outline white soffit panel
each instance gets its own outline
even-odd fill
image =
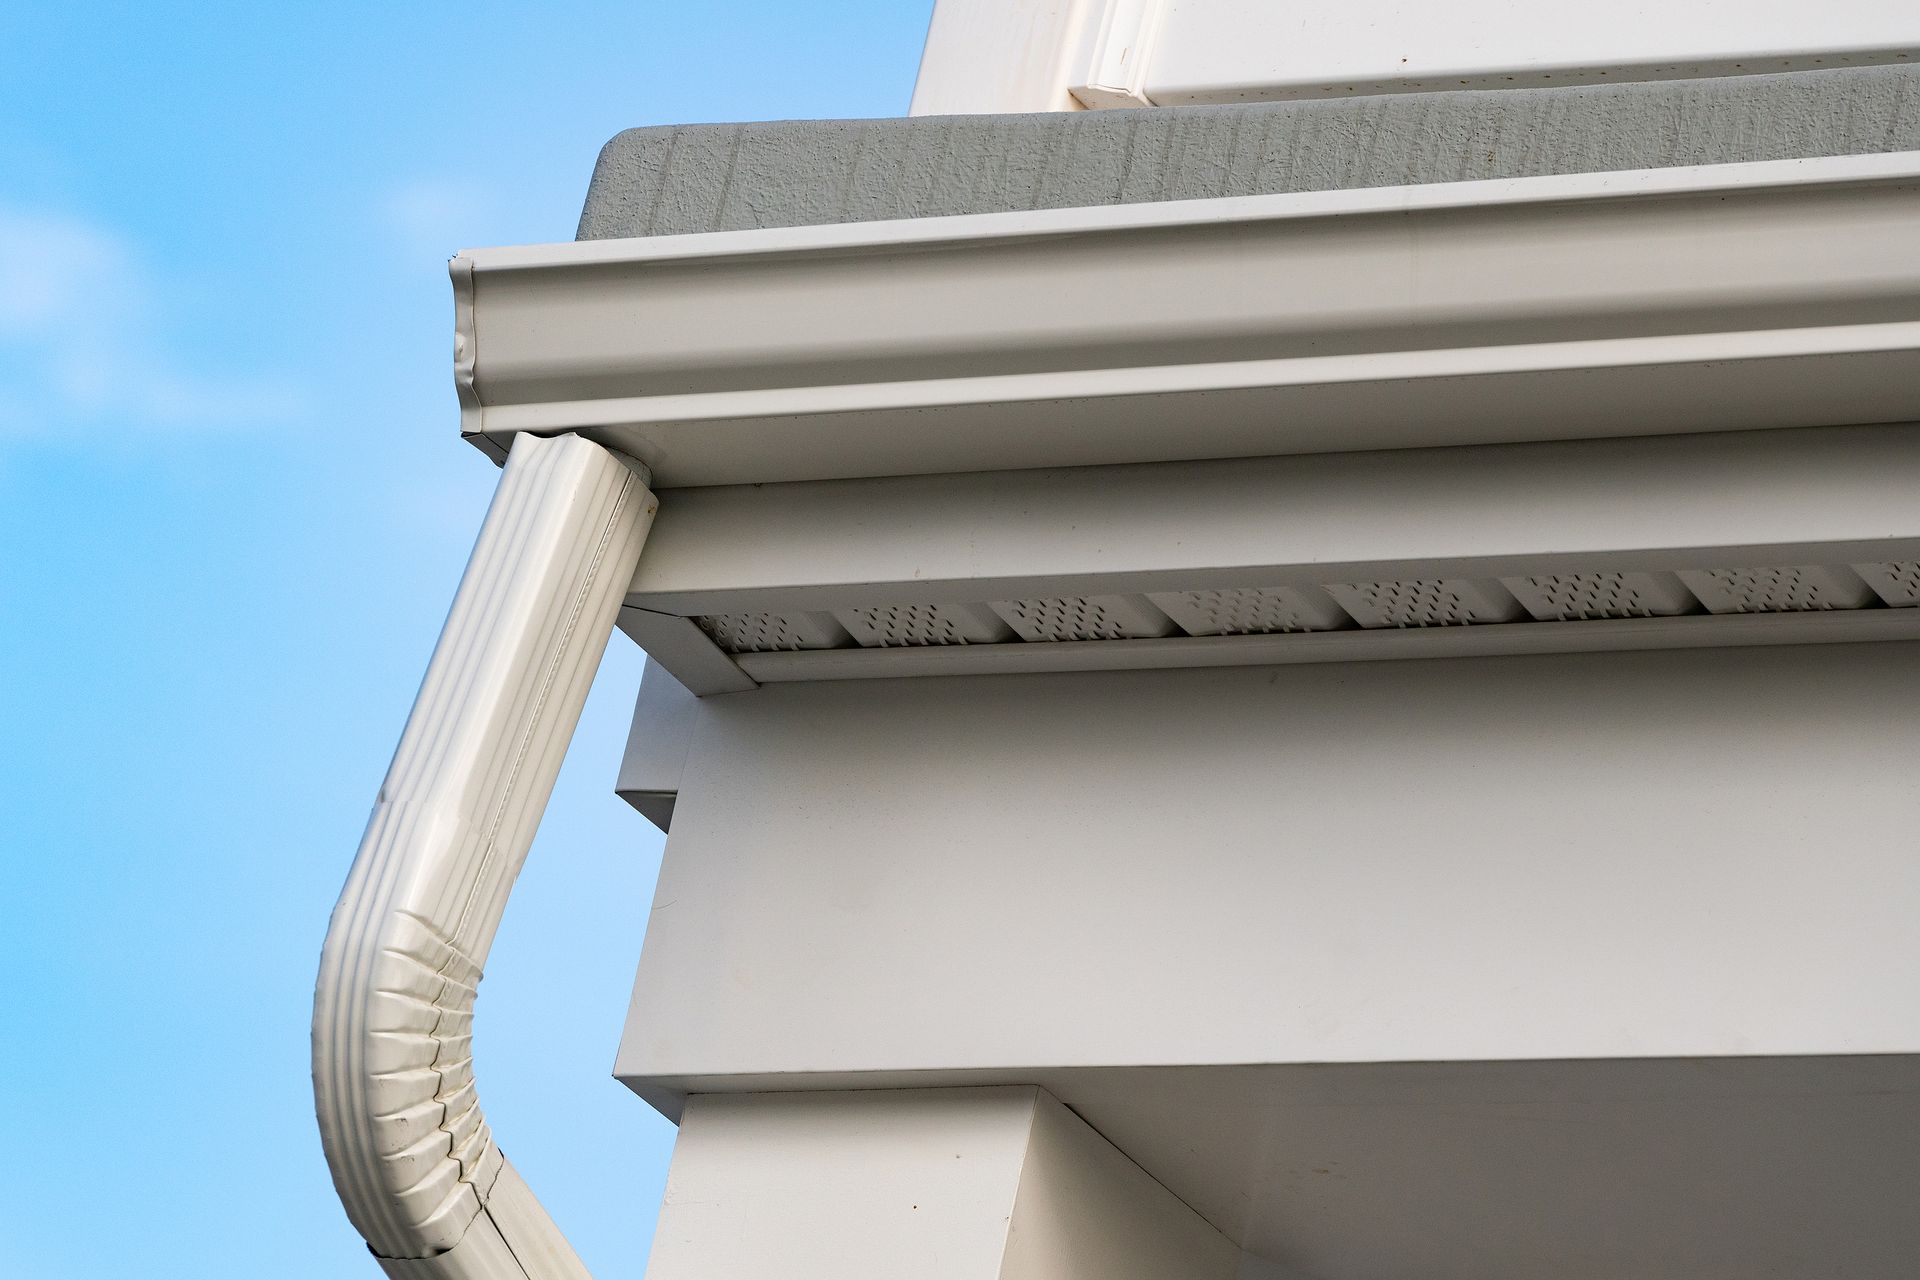
[[[1537,652],[1898,639],[1920,630],[1920,427],[1891,425],[1165,464],[668,490],[622,625],[696,694],[729,692],[765,681],[1418,658]]]
[[[1506,88],[1773,72],[1908,61],[1920,51],[1920,9],[1886,0],[1837,0],[1816,6],[1792,0],[1671,0],[1667,3],[1588,3],[1583,0],[1351,0],[1325,5],[1277,5],[1268,0],[1106,0],[1107,25],[1145,38],[1109,40],[1095,50],[1075,94],[1087,105],[1178,105],[1465,88]]]
[[[1327,583],[1323,589],[1363,628],[1448,626],[1508,622],[1522,616],[1521,604],[1497,581],[1460,578],[1411,578],[1403,580]]]
[[[757,611],[746,613],[703,615],[697,619],[699,625],[724,649],[732,653],[833,648],[850,644],[852,639],[847,630],[829,613],[822,611],[783,613]]]
[[[1324,591],[1311,586],[1290,586],[1152,593],[1147,598],[1190,636],[1287,633],[1341,629],[1353,625],[1353,618]]]
[[[1694,612],[1700,603],[1675,574],[1663,572],[1616,572],[1592,574],[1557,574],[1503,579],[1503,584],[1536,620],[1562,620],[1670,616]]]
[[[1773,613],[1865,608],[1878,599],[1872,589],[1845,565],[1796,565],[1784,566],[1680,570],[1679,577],[1708,610],[1714,613]],[[1896,570],[1910,572],[1917,566],[1901,564]]]
[[[1920,154],[1891,154],[473,250],[454,259],[463,430],[492,450],[513,433],[578,431],[647,463],[664,487],[954,472],[1920,419]]]
[[[1888,605],[1898,607],[1920,606],[1920,564],[1912,562],[1884,563],[1856,564],[1851,566]]]
[[[1021,640],[1033,642],[1108,640],[1164,636],[1179,629],[1144,596],[1104,595],[994,601],[989,604],[993,612],[1004,618]]]
[[[1014,639],[1014,629],[992,608],[983,604],[950,604],[902,603],[835,610],[833,615],[861,646],[886,647],[995,643]]]
[[[1920,601],[1890,585],[1878,593],[1847,564],[1723,564],[1724,547],[1667,552],[1667,558],[1701,565],[1673,570],[1601,567],[1515,576],[1419,576],[1419,566],[1382,566],[1382,576],[1360,581],[1329,581],[1325,566],[1296,566],[1286,572],[1312,579],[1287,585],[893,607],[844,613],[970,616],[985,608],[1012,623],[1012,634],[996,642],[928,641],[921,627],[818,644],[767,643],[764,636],[800,634],[817,614],[756,614],[759,629],[740,637],[697,618],[752,681],[1260,664],[1700,646],[1836,642],[1920,637]],[[1869,565],[1888,584],[1920,582],[1920,559]],[[1387,642],[1391,632],[1470,631],[1472,639]],[[979,594],[981,585],[956,583],[943,589]],[[967,648],[931,653],[929,645]]]

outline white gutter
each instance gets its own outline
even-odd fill
[[[577,436],[516,441],[331,922],[316,983],[312,1070],[321,1135],[341,1201],[388,1276],[442,1280],[579,1280],[589,1273],[497,1147],[476,1099],[470,1054],[472,1004],[491,941],[544,808],[656,510],[644,471]]]
[[[495,452],[515,433],[578,430],[649,463],[666,487],[979,471],[1920,419],[1920,153],[1899,153],[475,250],[456,259],[464,430]]]

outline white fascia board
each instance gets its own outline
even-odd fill
[[[752,231],[471,251],[454,259],[464,431],[495,447],[514,432],[579,431],[653,466],[661,485],[674,487],[1920,419],[1920,153],[1891,154]]]
[[[1630,440],[1599,440],[1169,464],[669,490],[628,599],[628,615],[697,615],[1202,588],[1280,586],[1351,578],[1494,577],[1607,568],[1647,572],[1709,565],[1842,563],[1920,559],[1920,426],[1883,425]]]

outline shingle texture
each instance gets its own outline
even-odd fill
[[[629,130],[606,144],[596,168],[577,235],[593,239],[1688,165],[1920,149],[1920,67],[1880,67],[1698,80],[1122,111],[677,126]]]

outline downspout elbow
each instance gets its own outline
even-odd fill
[[[329,927],[316,988],[312,1049],[316,1110],[334,1182],[347,1213],[389,1275],[464,1280],[584,1280],[588,1273],[497,1147],[477,1099],[471,1056],[472,1009],[487,953],[544,808],[657,507],[642,470],[576,435],[547,440],[521,435],[516,441]]]

